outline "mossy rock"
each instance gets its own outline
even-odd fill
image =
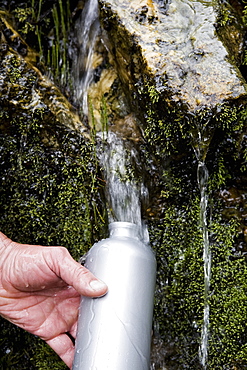
[[[246,153],[246,138],[247,126],[245,106],[236,107],[228,105],[216,114],[212,111],[206,115],[210,120],[202,120],[201,125],[192,120],[183,126],[180,121],[165,120],[160,130],[146,131],[147,144],[144,151],[147,161],[156,171],[151,172],[148,164],[150,197],[151,202],[145,216],[149,219],[151,243],[155,249],[158,263],[158,273],[155,312],[156,337],[163,343],[159,349],[163,355],[163,363],[160,359],[161,366],[165,366],[169,369],[201,369],[198,349],[201,342],[201,332],[203,316],[204,298],[203,244],[200,221],[200,192],[197,179],[198,161],[203,161],[207,167],[209,174],[207,190],[208,197],[207,220],[212,262],[210,289],[208,300],[210,311],[208,354],[208,369],[234,369],[243,370],[247,367],[246,344],[246,327],[245,323],[246,311],[247,287],[246,283],[247,273],[246,255],[247,251],[246,235],[246,172],[247,168]],[[157,125],[159,115],[154,113],[151,117],[152,122]],[[198,139],[198,132],[205,140],[203,146]]]
[[[119,72],[127,98],[131,97],[141,120],[144,138],[136,143],[140,150],[144,171],[143,176],[150,193],[150,200],[143,213],[149,227],[151,245],[155,249],[158,265],[157,284],[154,313],[154,342],[152,358],[156,370],[165,367],[171,370],[189,369],[196,370],[201,369],[198,351],[201,337],[204,303],[203,240],[200,223],[200,194],[197,178],[198,160],[204,162],[209,172],[207,191],[209,197],[207,219],[212,257],[212,267],[209,297],[210,315],[208,369],[244,370],[247,366],[246,341],[246,302],[247,286],[246,255],[247,251],[246,234],[246,162],[247,158],[245,97],[241,100],[241,91],[245,91],[241,82],[239,98],[215,104],[214,108],[199,106],[195,115],[188,112],[188,106],[170,99],[170,89],[159,91],[153,78],[148,75],[143,59],[138,59],[139,51],[135,46],[136,38],[131,38],[132,53],[123,40],[126,36],[125,30],[119,26],[119,32],[114,37],[121,41],[118,53],[126,55],[127,67]],[[36,85],[37,75],[34,69],[25,69],[25,74],[20,73],[27,62],[10,44],[8,49],[2,50],[2,60],[13,60],[8,66],[8,73],[13,82],[6,91],[10,91],[10,104],[2,99],[0,150],[2,177],[0,191],[1,229],[17,241],[42,244],[65,245],[76,259],[89,248],[94,241],[105,235],[105,205],[94,145],[77,130],[73,131],[71,126],[66,126],[49,108],[47,101],[33,109],[26,109],[31,102],[28,86],[32,90]],[[31,347],[32,337],[7,323],[1,347],[3,368],[61,369],[65,367],[39,340]],[[109,10],[108,4],[102,11],[106,28],[110,35],[120,20]],[[143,9],[134,15],[136,22],[151,24],[157,20]],[[19,339],[14,344],[12,331],[16,331],[27,344],[26,351],[19,347]],[[20,96],[24,104],[18,107],[14,104],[16,95]],[[137,84],[132,84],[135,67],[137,72]],[[26,80],[24,90],[20,88],[22,79]],[[159,345],[155,348],[155,339]]]
[[[43,107],[37,108],[33,111],[20,108],[16,111],[2,102],[1,114],[0,151],[1,165],[0,206],[1,212],[0,225],[1,231],[14,240],[23,243],[47,245],[62,245],[68,248],[73,257],[77,260],[88,250],[95,240],[103,237],[105,228],[105,215],[103,203],[103,188],[99,174],[99,169],[95,155],[95,149],[92,143],[83,136],[61,126],[55,121],[45,121],[47,111]],[[36,348],[32,340],[28,339],[24,354],[22,347],[7,352],[2,359],[2,368],[27,368],[31,369],[64,368],[63,364],[57,365],[58,359],[51,356],[47,359],[47,349],[44,353],[41,345]],[[12,338],[2,337],[8,342]],[[12,363],[18,357],[18,364]],[[18,336],[27,336],[22,332]]]
[[[2,35],[0,49],[1,62],[0,67],[0,83],[2,93],[0,99],[0,157],[1,169],[0,192],[0,230],[17,242],[44,245],[62,245],[67,247],[73,257],[77,260],[84,255],[95,241],[105,236],[106,215],[104,207],[104,184],[101,180],[100,170],[95,151],[95,146],[89,132],[84,126],[75,110],[57,86],[38,70],[36,61],[30,58],[30,53],[21,54],[14,40],[20,40],[28,52],[30,49],[21,36],[10,26],[5,13],[1,25]],[[0,359],[0,369],[63,369],[68,368],[46,344],[39,339],[1,319]],[[12,31],[12,39],[5,38],[7,26]]]

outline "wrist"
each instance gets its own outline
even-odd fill
[[[11,240],[6,237],[8,236],[4,235],[1,231],[0,234],[0,250],[5,249],[11,242]]]
[[[12,242],[13,241],[6,236],[6,235],[1,232],[0,233],[0,271],[1,269],[2,265],[6,257],[9,252],[8,252],[10,248],[9,248]]]

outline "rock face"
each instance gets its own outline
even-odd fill
[[[165,368],[170,370],[201,369],[201,355],[198,350],[203,319],[204,294],[203,237],[199,217],[202,207],[200,201],[202,182],[207,189],[209,200],[205,214],[208,218],[208,229],[212,259],[212,270],[208,300],[210,308],[210,340],[208,344],[208,369],[233,368],[240,370],[246,368],[246,325],[244,324],[246,309],[241,308],[246,298],[246,259],[247,247],[245,235],[246,225],[246,204],[242,203],[246,196],[246,143],[247,111],[245,105],[247,94],[246,85],[236,63],[240,50],[224,43],[226,34],[218,32],[218,11],[212,2],[172,0],[168,2],[156,0],[99,0],[101,12],[101,23],[108,35],[111,54],[115,62],[117,73],[134,114],[139,118],[144,139],[140,146],[140,150],[146,163],[145,175],[150,197],[148,207],[143,213],[148,222],[151,245],[155,249],[158,263],[157,290],[154,314],[154,332],[156,336],[153,349],[153,369]],[[237,195],[232,211],[227,199],[233,188]],[[207,166],[209,177],[200,174],[201,162]],[[125,127],[129,124],[125,118],[121,125]],[[237,289],[240,299],[235,302]],[[228,42],[233,35],[228,35]],[[238,344],[234,338],[239,338]]]
[[[36,65],[36,61],[38,54],[32,50],[12,27],[5,18],[6,14],[3,12],[0,12],[1,51],[0,74],[0,87],[1,95],[0,102],[3,107],[7,106],[8,111],[24,111],[28,114],[38,109],[42,108],[49,117],[50,122],[53,121],[59,125],[63,125],[67,128],[81,132],[88,140],[89,136],[86,129],[75,110],[56,85],[48,78],[40,72]]]
[[[227,49],[216,33],[217,13],[212,2],[201,2],[174,0],[165,5],[158,1],[147,0],[139,1],[100,0],[102,18],[102,22],[110,36],[122,80],[127,85],[132,88],[142,80],[145,74],[153,79],[155,88],[163,97],[163,102],[168,99],[186,105],[191,112],[206,107],[213,107],[226,101],[246,96],[246,86],[237,67],[231,63]]]
[[[93,179],[97,172],[95,151],[86,129],[74,108],[58,87],[37,68],[38,53],[32,52],[30,46],[8,22],[7,12],[0,12],[0,178],[0,230],[13,239],[30,244],[57,245],[66,245],[76,260],[87,251],[97,237],[91,237],[89,225],[97,224],[95,230],[101,227],[103,220],[92,221],[97,196],[94,187],[96,183]],[[44,344],[34,337],[14,326],[0,317],[1,342],[0,347],[0,369],[12,367],[11,362],[16,360],[16,369],[56,368],[65,369],[66,365],[48,349],[43,349]],[[35,4],[27,1],[24,5],[22,14],[30,14],[28,6],[33,6],[35,14]],[[19,10],[20,2],[10,4]],[[97,204],[97,212],[101,213]],[[39,357],[45,352],[44,358]],[[78,247],[76,252],[74,246]]]
[[[123,137],[127,153],[134,153],[131,163],[126,163],[127,175],[123,180],[140,179],[149,190],[143,192],[142,216],[148,224],[151,245],[155,251],[158,264],[157,287],[154,311],[154,334],[151,369],[197,370],[202,368],[199,356],[205,302],[202,221],[199,225],[203,197],[201,189],[207,186],[208,206],[206,211],[212,266],[209,297],[210,320],[208,369],[232,369],[241,370],[247,368],[246,294],[247,288],[247,218],[246,198],[247,114],[245,83],[238,69],[240,64],[244,39],[241,27],[237,30],[238,21],[227,11],[228,20],[221,17],[222,32],[218,32],[217,12],[211,2],[202,1],[156,0],[100,0],[102,31],[97,42],[93,60],[94,78],[88,90],[92,103],[92,140],[88,140],[88,133],[75,109],[78,105],[72,106],[75,86],[68,87],[64,78],[60,80],[61,63],[67,67],[79,48],[73,31],[65,37],[62,20],[66,13],[69,26],[74,23],[86,1],[53,1],[22,1],[0,2],[11,13],[11,17],[0,11],[0,107],[0,229],[12,238],[24,243],[67,246],[76,260],[97,240],[105,237],[108,205],[103,192],[106,183],[97,160],[95,142],[95,128],[112,130]],[[64,368],[63,364],[47,352],[47,348],[34,343],[34,337],[20,336],[18,329],[8,326],[4,319],[0,319],[0,326],[3,340],[0,344],[0,368],[31,369]],[[54,73],[52,82],[37,68],[44,62],[43,69]],[[42,63],[38,64],[39,52],[32,52],[31,47],[43,52]],[[208,168],[208,175],[202,170],[201,161]],[[65,7],[62,12],[61,6],[70,5],[71,13]],[[24,22],[17,18],[24,13]]]

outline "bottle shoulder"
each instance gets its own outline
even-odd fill
[[[132,252],[133,254],[135,253],[141,255],[149,255],[154,258],[154,252],[149,244],[144,243],[140,241],[140,240],[136,238],[126,237],[113,236],[108,238],[107,238],[95,243],[91,249],[92,252],[97,251],[102,248],[106,248],[110,251],[118,253],[128,253]]]

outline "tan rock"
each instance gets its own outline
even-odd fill
[[[171,0],[164,9],[154,1],[148,0],[138,1],[100,0],[102,23],[107,30],[112,41],[120,76],[123,82],[132,88],[143,78],[143,74],[153,78],[155,82],[155,87],[159,93],[168,93],[171,100],[175,102],[180,102],[186,105],[191,112],[206,107],[213,107],[226,101],[246,96],[246,85],[237,67],[230,62],[229,53],[216,32],[217,14],[212,3],[186,0]]]

